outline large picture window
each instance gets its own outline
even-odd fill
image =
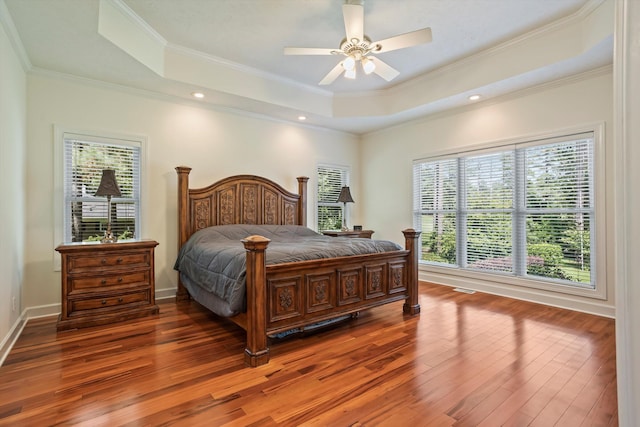
[[[108,168],[115,169],[116,178],[122,196],[112,198],[111,209],[111,222],[113,233],[120,239],[139,238],[140,208],[140,174],[141,142],[95,137],[65,133],[63,137],[63,180],[64,202],[63,214],[64,220],[64,242],[96,241],[103,237],[108,215],[106,198],[95,196],[102,174],[102,170]]]
[[[332,230],[341,230],[343,217],[345,215],[343,203],[337,202],[342,186],[348,186],[348,169],[344,167],[331,165],[319,165],[317,168],[317,231]]]
[[[481,151],[472,151],[444,157],[416,161],[413,168],[414,184],[414,227],[422,231],[420,262],[427,264],[533,279],[588,289],[595,289],[595,256],[593,243],[595,234],[594,147],[594,134],[589,132],[509,145]]]

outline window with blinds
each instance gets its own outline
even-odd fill
[[[340,230],[342,226],[343,215],[344,204],[337,202],[342,186],[348,186],[348,169],[343,167],[330,165],[319,165],[317,168],[317,231],[332,230]]]
[[[100,183],[103,169],[110,168],[116,170],[116,179],[122,196],[111,198],[111,224],[112,230],[119,240],[131,238],[139,238],[140,202],[140,170],[141,144],[137,142],[95,138],[82,135],[65,134],[63,139],[64,165],[63,169],[64,203],[64,242],[90,241],[99,240],[103,237],[108,217],[108,203],[106,197],[98,197],[94,195]]]
[[[468,152],[445,158],[418,160],[413,165],[414,189],[414,226],[421,231],[421,262],[463,269],[510,275],[577,286],[590,289],[595,289],[594,258],[591,254],[595,225],[594,182],[594,133],[584,133],[502,147],[488,151]]]

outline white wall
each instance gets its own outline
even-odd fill
[[[640,337],[640,266],[640,224],[637,218],[640,207],[640,192],[637,187],[640,180],[640,113],[640,15],[640,2],[633,0],[620,0],[616,5],[616,49],[614,61],[615,77],[615,90],[616,184],[615,188],[617,192],[615,221],[617,234],[616,255],[617,264],[616,333],[616,343],[619,426],[637,426],[640,419]]]
[[[26,185],[25,181],[26,121],[26,75],[2,25],[0,25],[0,194],[2,198],[0,213],[0,360],[2,355],[3,340],[8,340],[11,329],[15,327],[21,311],[25,244],[24,238],[25,224],[25,201]],[[15,298],[15,310],[12,303]]]
[[[463,150],[488,143],[514,139],[599,122],[606,121],[607,199],[613,195],[612,138],[612,74],[609,68],[580,78],[557,83],[490,101],[479,103],[460,110],[436,115],[367,135],[363,139],[361,148],[362,184],[367,197],[362,208],[363,224],[376,230],[376,237],[394,239],[403,228],[412,227],[412,160],[445,153],[455,149]],[[613,277],[610,277],[607,300],[570,296],[486,282],[464,283],[465,287],[556,305],[609,315],[613,315],[614,297]],[[441,275],[443,269],[422,268],[421,279],[460,286],[451,276]],[[612,276],[613,256],[609,256],[607,276]],[[608,221],[607,234],[613,236],[613,226]],[[608,253],[613,251],[613,240],[608,240]],[[607,218],[614,213],[610,207]],[[612,199],[606,202],[611,205]]]
[[[196,102],[178,102],[174,99],[163,99],[111,86],[91,85],[46,75],[31,74],[28,79],[28,172],[27,255],[25,273],[25,306],[31,307],[52,305],[49,311],[60,308],[56,306],[60,301],[60,275],[53,268],[54,248],[59,242],[54,241],[53,201],[54,149],[54,125],[69,129],[145,136],[147,140],[146,177],[143,200],[142,237],[154,239],[160,243],[156,250],[156,289],[161,291],[176,287],[177,276],[173,268],[177,251],[177,200],[175,167],[181,165],[193,167],[190,178],[192,187],[204,186],[229,175],[246,173],[265,176],[281,184],[291,191],[297,191],[296,176],[309,176],[308,224],[314,225],[315,172],[318,161],[351,165],[355,178],[359,177],[358,138],[351,135],[255,118],[203,108]],[[353,185],[358,192],[358,179],[353,179]]]

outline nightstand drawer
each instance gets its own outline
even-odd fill
[[[92,292],[101,288],[118,287],[127,287],[148,285],[150,282],[150,270],[136,271],[129,273],[124,273],[115,275],[76,277],[69,279],[70,295],[81,293]]]
[[[81,299],[70,299],[70,315],[76,315],[88,310],[91,311],[102,309],[107,310],[128,308],[133,305],[149,304],[149,289],[127,294],[121,294],[112,296]]]
[[[123,267],[127,268],[142,267],[146,267],[150,266],[150,256],[149,252],[134,252],[130,253],[113,251],[115,252],[98,254],[94,256],[70,256],[68,262],[68,273],[72,274],[89,271],[93,271],[98,268],[106,268]]]

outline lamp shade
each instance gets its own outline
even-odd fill
[[[97,190],[94,196],[121,196],[121,194],[116,178],[114,169],[103,169],[102,174],[101,181]]]
[[[343,186],[340,193],[337,201],[340,202],[345,203],[350,202],[354,202],[354,201],[351,195],[350,190],[348,186]]]

